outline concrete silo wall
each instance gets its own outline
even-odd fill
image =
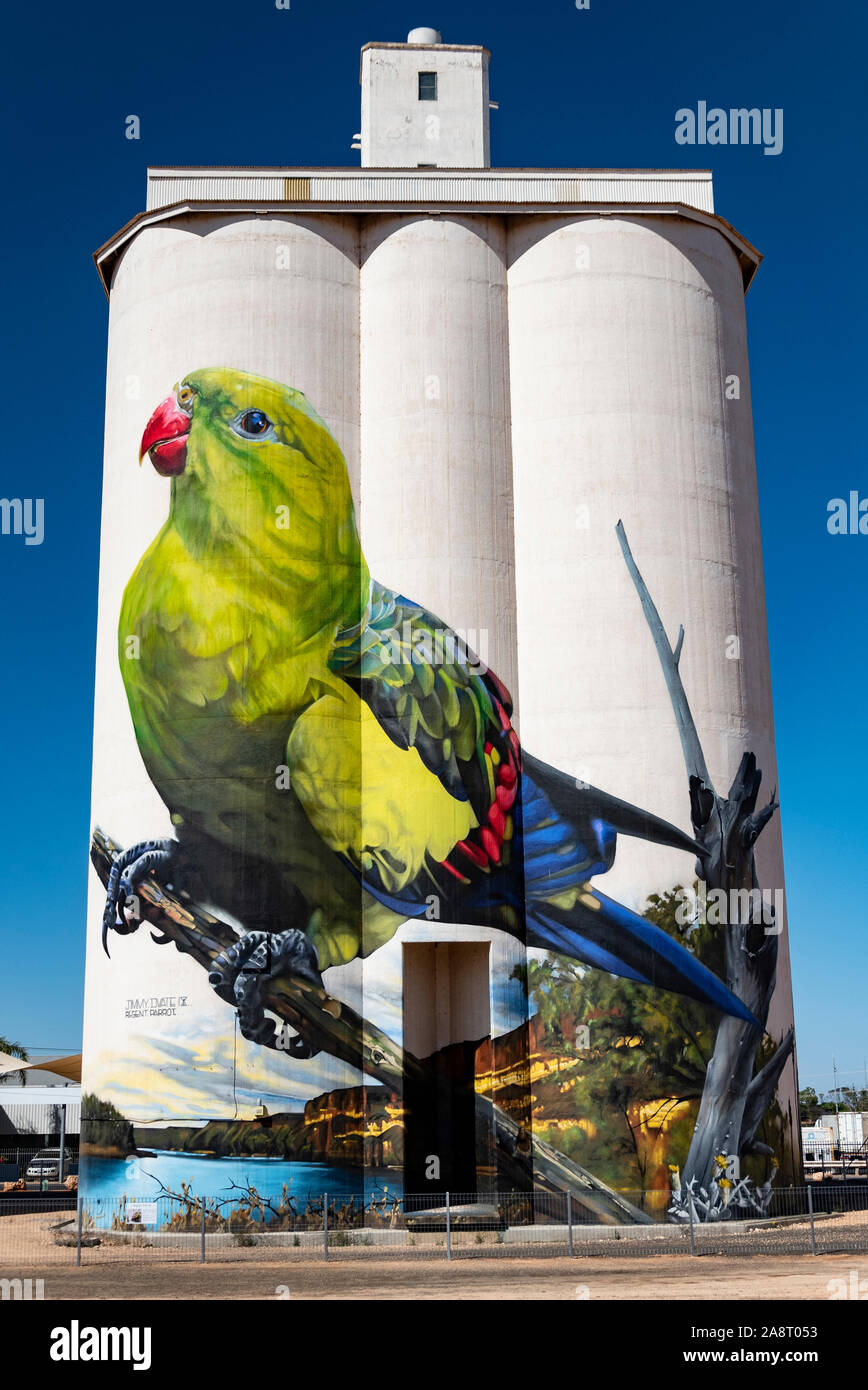
[[[742,274],[731,245],[718,230],[684,218],[602,217],[517,219],[509,235],[509,286],[519,672],[523,745],[581,778],[690,830],[687,778],[673,711],[650,633],[616,538],[615,525],[623,519],[631,548],[673,644],[683,623],[686,634],[680,670],[715,787],[727,791],[744,752],[753,751],[764,776],[762,802],[777,784]],[[623,837],[606,886],[641,912],[647,896],[692,882],[695,864],[691,855]],[[781,891],[784,883],[780,829],[775,820],[757,845],[761,887]],[[778,1039],[793,1020],[786,927],[768,1028]],[[795,1118],[795,1068],[791,1063],[780,1086],[781,1106]]]
[[[361,245],[361,532],[371,574],[426,607],[444,626],[457,631],[485,664],[497,672],[518,704],[506,253],[506,235],[502,217],[375,216],[364,224]],[[486,927],[437,921],[435,904],[429,921],[406,924],[388,950],[419,941],[489,941],[492,1034],[508,1034],[526,1021],[526,1007],[520,989],[503,987],[525,958],[521,940]],[[380,953],[366,961],[366,981],[385,969]],[[392,964],[394,985],[401,998],[403,972],[396,953]]]
[[[407,217],[374,218],[363,230],[361,283],[362,523],[369,566],[378,577],[419,599],[454,627],[482,632],[487,653],[479,652],[516,694],[515,598],[505,231],[502,218]]]
[[[687,783],[672,710],[654,648],[614,534],[620,518],[670,635],[686,628],[682,673],[714,783],[725,791],[745,749],[756,753],[769,793],[776,783],[742,279],[731,245],[715,227],[675,217],[418,214],[255,216],[182,215],[141,230],[119,258],[112,283],[94,745],[93,821],[122,845],[173,834],[169,811],[141,760],[118,656],[118,613],[131,573],[168,516],[170,483],[135,462],[145,421],[174,384],[198,368],[229,367],[303,392],[345,455],[365,559],[372,576],[459,633],[513,694],[524,747],[536,757],[689,830]],[[226,1137],[196,1125],[252,1120],[259,1108],[293,1117],[280,1132],[293,1162],[317,1155],[345,1174],[369,1161],[401,1168],[401,1098],[385,1085],[363,1091],[361,1070],[322,1051],[304,1060],[245,1041],[199,965],[138,933],[110,939],[111,961],[99,948],[104,893],[93,875],[89,902],[85,1087],[143,1128],[188,1127],[188,1145],[211,1149]],[[587,1127],[557,1078],[582,1050],[571,1005],[528,1023],[523,932],[492,927],[488,908],[440,914],[439,888],[404,926],[360,915],[360,957],[326,970],[326,990],[402,1044],[404,948],[432,942],[487,943],[490,974],[489,1094],[529,1125],[531,1074],[549,1088],[533,1122],[562,1128],[577,1154]],[[622,836],[604,890],[641,913],[646,896],[692,880],[693,858]],[[416,813],[417,763],[403,761],[382,814],[398,839]],[[791,1021],[789,967],[784,934],[769,1029],[777,1038]],[[780,839],[774,824],[758,846],[761,886],[783,888]],[[394,760],[406,707],[395,705],[386,755]],[[361,819],[365,816],[367,743],[359,738]],[[792,1067],[780,1085],[784,1110],[794,1101]],[[484,1182],[508,1182],[489,1161]],[[254,640],[255,603],[243,641]]]
[[[183,219],[144,229],[128,246],[115,269],[111,290],[91,819],[122,846],[173,833],[168,811],[145,770],[132,725],[118,656],[118,626],[122,595],[137,563],[168,517],[170,483],[137,458],[144,425],[154,408],[186,374],[204,367],[228,366],[291,384],[305,393],[344,450],[353,484],[357,486],[359,450],[357,225],[354,218],[237,216]],[[84,1088],[110,1100],[139,1125],[170,1117],[196,1126],[212,1115],[249,1116],[276,1088],[275,1057],[237,1037],[232,1009],[216,998],[202,969],[170,947],[157,951],[145,929],[128,938],[110,937],[111,961],[99,947],[104,893],[94,873],[90,875]],[[326,1060],[316,1083],[292,1092],[296,1105],[353,1076],[349,1068]],[[358,997],[359,979],[344,982],[346,994]]]

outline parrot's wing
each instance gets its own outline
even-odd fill
[[[447,858],[443,871],[461,881],[465,870],[504,863],[513,831],[512,807],[518,793],[520,762],[519,740],[511,725],[512,701],[507,689],[452,629],[418,605],[374,581],[367,611],[360,625],[337,635],[330,665],[359,695],[393,743],[402,749],[415,749],[426,769],[438,778],[452,799],[468,803],[478,823]]]
[[[520,744],[511,724],[512,700],[502,683],[433,614],[375,583],[366,617],[356,628],[338,635],[330,664],[357,692],[388,736],[400,749],[415,749],[429,771],[456,800],[469,802],[478,822],[444,859],[427,858],[423,870],[392,893],[375,863],[364,868],[347,860],[369,893],[390,909],[407,917],[422,916],[432,888],[441,900],[442,920],[480,922],[513,930],[523,921],[527,944],[552,950],[629,979],[691,996],[735,1016],[753,1021],[750,1012],[704,965],[655,925],[591,888],[588,880],[612,867],[617,830],[693,850],[697,844],[676,828],[530,758],[523,775]]]

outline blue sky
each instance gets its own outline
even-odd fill
[[[143,206],[147,163],[352,165],[351,136],[359,128],[358,50],[369,39],[403,40],[414,24],[436,24],[449,42],[483,43],[492,50],[494,165],[714,167],[717,209],[767,256],[747,299],[801,1082],[830,1087],[833,1053],[845,1081],[861,1082],[868,1045],[868,857],[862,820],[868,765],[864,689],[868,668],[865,609],[868,536],[831,537],[825,528],[828,499],[868,490],[864,432],[866,194],[862,172],[865,12],[855,1],[824,7],[801,0],[739,0],[713,7],[686,1],[593,0],[584,12],[572,0],[369,3],[352,0],[293,0],[287,12],[267,0],[172,0],[132,6],[96,0],[82,9],[49,1],[37,7],[11,6],[3,20],[8,55],[2,87],[5,183],[12,200],[3,223],[5,401],[0,496],[45,498],[45,543],[25,548],[21,537],[0,536],[2,795],[0,802],[0,1031],[33,1047],[69,1049],[80,1045],[107,308],[90,253]],[[784,152],[771,158],[755,147],[676,146],[674,111],[701,101],[712,105],[784,108]],[[141,140],[124,138],[128,114],[141,117]]]

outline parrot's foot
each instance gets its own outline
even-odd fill
[[[115,857],[108,881],[106,901],[103,917],[102,936],[103,946],[108,956],[107,936],[110,929],[122,935],[129,934],[138,929],[139,919],[136,897],[136,889],[152,870],[165,870],[170,866],[177,847],[177,841],[166,839],[140,842]]]
[[[323,987],[315,949],[303,932],[292,929],[281,933],[250,931],[216,958],[209,973],[209,982],[220,997],[236,1006],[242,1035],[248,1040],[303,1059],[316,1055],[316,1051],[300,1036],[288,1036],[285,1025],[276,1033],[274,1022],[265,1017],[263,997],[265,987],[271,978],[286,974],[300,976],[319,988]]]

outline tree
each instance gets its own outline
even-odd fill
[[[111,1102],[102,1099],[91,1093],[83,1093],[81,1104],[82,1138],[85,1149],[113,1152],[124,1155],[136,1152],[133,1125]]]
[[[635,586],[659,656],[677,725],[688,775],[691,822],[699,849],[697,868],[710,892],[722,893],[724,902],[739,904],[727,913],[728,924],[719,930],[724,950],[724,978],[728,987],[751,1011],[752,1021],[725,1015],[720,1020],[689,1151],[681,1171],[682,1191],[710,1186],[718,1155],[774,1157],[774,1150],[758,1136],[766,1115],[775,1109],[778,1082],[794,1051],[794,1028],[775,1040],[765,1032],[776,979],[779,923],[772,927],[756,904],[761,895],[754,854],[756,842],[778,808],[775,792],[763,808],[756,810],[762,777],[753,752],[745,752],[727,795],[718,794],[713,785],[679,671],[685,633],[682,626],[673,648],[629,546],[621,521],[616,529],[627,567]]]
[[[697,1002],[584,967],[554,953],[528,963],[529,994],[546,1031],[546,1049],[570,1060],[568,1103],[573,1125],[554,1134],[550,1140],[607,1181],[644,1190],[648,1182],[646,1148],[641,1139],[644,1106],[658,1104],[657,1120],[663,1119],[687,1101],[698,1101],[702,1094],[707,1066],[714,1044],[717,1016]],[[644,915],[713,968],[719,942],[709,926],[679,922],[684,889],[678,884],[670,892],[650,896]],[[577,1024],[587,1029],[585,1048],[569,1040]],[[541,1125],[546,1126],[546,1104],[542,1105]],[[555,1101],[562,1117],[564,1100]]]
[[[24,1047],[9,1040],[4,1036],[0,1034],[0,1054],[4,1053],[21,1061],[29,1061],[29,1055]],[[0,1084],[3,1084],[13,1077],[17,1079],[17,1084],[26,1085],[27,1071],[0,1073]]]
[[[850,1086],[841,1086],[836,1089],[831,1089],[824,1095],[824,1109],[834,1111],[836,1102],[839,1109],[850,1109],[856,1111],[868,1110],[868,1091]]]

